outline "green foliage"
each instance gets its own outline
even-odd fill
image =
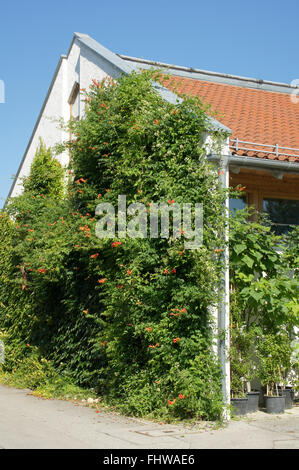
[[[247,211],[241,211],[230,221],[230,243],[231,247],[230,254],[231,288],[233,293],[236,293],[233,300],[238,303],[237,309],[242,311],[243,320],[247,328],[253,323],[259,325],[263,330],[279,332],[282,325],[286,325],[290,331],[298,324],[298,312],[296,308],[299,291],[298,277],[290,276],[290,266],[286,259],[289,248],[289,242],[283,244],[282,238],[273,234],[263,221],[249,222]]]
[[[4,329],[7,353],[6,370],[30,367],[36,359],[32,354],[32,347],[36,348],[40,357],[50,361],[59,373],[82,386],[96,388],[99,394],[125,412],[142,416],[217,419],[221,417],[222,408],[219,365],[212,349],[212,320],[208,309],[218,303],[217,288],[222,262],[219,238],[224,222],[222,205],[225,195],[219,185],[217,173],[205,158],[203,143],[208,124],[201,102],[189,98],[174,105],[164,102],[152,86],[153,75],[146,73],[122,77],[117,83],[95,82],[86,96],[86,118],[70,125],[75,139],[65,144],[72,154],[67,196],[62,200],[55,184],[59,179],[55,167],[48,168],[46,184],[41,190],[40,173],[34,165],[23,195],[12,201],[7,209],[16,222],[11,225],[11,242],[8,249],[10,276],[9,293],[13,292],[13,300],[0,315],[0,328]],[[184,250],[184,235],[179,239],[100,239],[95,236],[96,221],[93,215],[98,202],[110,202],[116,206],[120,194],[127,195],[127,203],[142,202],[150,209],[151,202],[204,203],[204,244],[199,250]],[[39,365],[32,379],[32,386],[38,387],[41,380]],[[38,160],[52,161],[46,149],[40,148]]]
[[[245,392],[247,387],[247,383],[252,381],[257,375],[257,367],[255,354],[256,348],[256,340],[257,336],[260,332],[259,328],[255,326],[251,326],[250,328],[246,329],[243,322],[233,321],[230,333],[231,340],[230,353],[231,381],[231,392],[232,398],[240,398],[245,397]]]
[[[298,251],[299,243],[299,226],[294,226],[286,238],[287,247],[286,254],[286,258],[289,264],[290,269],[294,269],[294,274],[297,278],[299,275],[299,255]]]
[[[283,238],[272,233],[266,219],[256,213],[253,221],[248,218],[253,215],[246,210],[236,212],[230,221],[230,267],[231,297],[231,371],[232,393],[241,395],[244,391],[244,381],[248,382],[259,375],[264,385],[268,384],[272,394],[274,384],[286,378],[291,372],[290,360],[292,353],[292,343],[294,336],[294,328],[299,326],[299,307],[298,302],[299,286],[297,273],[295,269],[295,261],[298,256],[298,233],[296,229]],[[270,352],[271,341],[274,341],[273,351]],[[293,370],[291,381],[296,381]],[[259,337],[263,338],[258,342]]]
[[[0,213],[0,280],[1,298],[2,302],[4,299],[5,287],[9,282],[10,276],[12,269],[12,243],[13,223],[5,213]]]
[[[27,346],[28,354],[24,353],[21,359],[14,361],[14,367],[8,374],[6,366],[0,365],[0,377],[1,383],[18,388],[28,388],[34,391],[34,394],[42,396],[46,398],[73,398],[71,397],[81,398],[86,397],[87,391],[90,397],[95,395],[92,391],[81,388],[74,384],[71,378],[57,372],[52,362],[41,357],[37,347],[32,347],[29,345]],[[1,340],[7,340],[3,334],[0,334]],[[11,360],[11,351],[6,351],[10,360]]]
[[[291,364],[291,358],[292,350],[289,337],[283,330],[280,334],[272,335],[274,334],[269,333],[258,338],[257,347],[257,355],[259,362],[258,374],[262,384],[267,386],[267,394],[271,396],[274,394],[275,387],[279,382],[284,383],[284,371],[289,369]],[[278,396],[278,391],[276,386],[276,393]]]
[[[40,143],[31,166],[30,176],[24,181],[24,194],[29,193],[34,196],[43,195],[48,195],[55,199],[63,197],[63,185],[64,171],[57,159],[53,158],[51,150],[46,148],[41,138]]]
[[[292,384],[293,387],[298,393],[299,389],[299,344],[295,339],[291,344],[292,349],[292,353],[290,361],[291,363],[290,370],[288,376],[288,378]]]

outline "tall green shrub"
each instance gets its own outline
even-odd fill
[[[58,160],[53,157],[51,149],[46,147],[41,138],[32,163],[29,177],[24,180],[24,194],[29,193],[35,196],[40,195],[47,195],[54,199],[61,198],[63,194],[63,185],[64,171]]]
[[[174,105],[164,102],[153,88],[150,74],[133,74],[113,84],[95,82],[86,96],[87,109],[86,118],[73,127],[76,138],[71,144],[71,168],[75,179],[70,189],[73,206],[78,210],[92,212],[98,202],[108,202],[117,207],[118,195],[126,194],[127,203],[140,202],[146,205],[150,214],[152,202],[202,203],[204,207],[204,245],[198,250],[184,250],[184,239],[108,239],[97,240],[101,276],[97,290],[105,310],[100,314],[105,326],[99,335],[99,342],[106,351],[107,362],[104,391],[128,412],[140,414],[155,414],[164,413],[215,418],[220,415],[221,405],[220,376],[218,364],[211,347],[213,331],[208,307],[218,304],[216,289],[221,268],[219,234],[223,226],[222,206],[224,199],[215,169],[207,162],[203,144],[208,122],[202,106],[198,100],[188,98]],[[198,361],[205,356],[211,367],[206,367],[206,360]]]
[[[14,224],[10,218],[2,211],[0,214],[0,332],[5,344],[5,361],[4,366],[7,370],[11,370],[22,357],[27,354],[26,347],[30,333],[31,326],[32,326],[29,313],[31,308],[29,299],[26,292],[26,276],[25,271],[22,266],[16,265],[17,259],[14,254],[13,246],[14,240]]]
[[[186,98],[182,103],[170,104],[162,100],[152,86],[153,74],[144,73],[120,78],[116,83],[94,82],[86,97],[86,117],[77,123],[71,123],[74,140],[65,145],[71,151],[70,178],[67,197],[57,200],[58,188],[54,184],[58,177],[54,165],[48,172],[44,187],[34,164],[23,195],[12,202],[8,208],[16,222],[13,234],[14,279],[20,284],[25,275],[23,294],[30,300],[23,323],[27,336],[25,341],[16,330],[15,335],[24,343],[37,347],[42,355],[52,360],[61,373],[69,375],[81,384],[96,387],[99,393],[128,413],[161,417],[175,416],[214,419],[221,417],[222,403],[219,365],[212,348],[213,328],[210,307],[218,303],[217,289],[221,270],[221,253],[224,248],[219,236],[223,228],[223,203],[225,195],[219,185],[217,172],[206,160],[204,141],[209,125],[201,103],[197,99]],[[152,202],[204,204],[204,224],[203,245],[197,250],[185,250],[185,238],[154,239],[108,238],[100,239],[95,236],[95,207],[100,202],[109,202],[116,206],[120,194],[126,194],[128,204],[141,201],[150,212]],[[48,154],[35,161],[51,161]],[[12,323],[21,326],[15,315]]]

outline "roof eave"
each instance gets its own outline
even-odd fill
[[[224,160],[228,165],[229,167],[242,168],[246,168],[254,170],[267,170],[273,172],[277,172],[277,178],[281,172],[282,173],[299,174],[299,164],[294,162],[284,162],[275,160],[265,159],[254,157],[231,155],[225,155],[211,154],[207,156],[208,160],[218,163],[220,160]]]

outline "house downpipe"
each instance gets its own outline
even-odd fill
[[[224,406],[223,416],[225,420],[230,420],[230,411],[229,407],[230,403],[230,361],[229,357],[230,347],[230,333],[229,324],[230,314],[229,267],[229,196],[227,192],[227,196],[224,203],[225,221],[226,219],[223,237],[224,237],[224,250],[222,253],[223,268],[221,280],[221,297],[218,310],[218,353],[221,369],[221,376],[222,394]],[[219,159],[219,178],[222,186],[225,190],[229,188],[229,169],[228,158],[224,156]]]
[[[225,218],[225,225],[224,230],[221,236],[224,245],[224,249],[221,254],[222,258],[223,266],[221,277],[219,284],[219,288],[221,295],[219,300],[218,309],[215,309],[216,330],[215,332],[216,340],[214,344],[214,349],[218,356],[221,370],[221,381],[223,408],[223,419],[227,421],[230,420],[230,362],[229,358],[230,348],[230,339],[229,320],[230,316],[229,307],[230,294],[229,287],[229,227],[228,223],[229,207],[229,194],[227,190],[227,194],[223,206],[223,211]],[[229,141],[223,142],[222,147],[217,153],[209,153],[213,149],[210,138],[207,142],[209,146],[207,149],[208,153],[207,160],[216,165],[221,186],[226,191],[229,187],[229,159],[227,155],[228,151]]]

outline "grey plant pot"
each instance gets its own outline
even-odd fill
[[[247,410],[248,398],[232,398],[231,401],[231,403],[233,407],[233,414],[236,416],[241,416],[246,414],[247,412]]]
[[[291,387],[287,387],[284,389],[280,389],[279,392],[281,395],[285,396],[285,409],[290,409],[293,407],[294,393],[294,392]]]
[[[285,396],[270,396],[264,395],[265,400],[266,412],[268,413],[275,414],[279,414],[284,413],[285,409]]]
[[[251,392],[247,392],[248,403],[247,404],[247,411],[248,413],[255,412],[258,410],[259,399],[260,393],[259,391],[253,391]]]

